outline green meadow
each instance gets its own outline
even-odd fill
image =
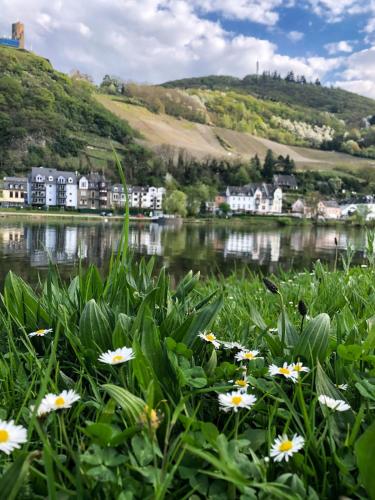
[[[8,274],[0,298],[0,372],[1,388],[0,425],[0,497],[10,499],[175,499],[290,499],[375,498],[375,428],[374,417],[375,395],[375,278],[373,236],[368,234],[367,267],[352,267],[351,252],[337,258],[333,270],[317,262],[312,273],[290,273],[266,278],[247,272],[224,279],[214,278],[201,281],[198,274],[189,273],[174,287],[165,269],[155,274],[153,259],[136,262],[128,252],[128,221],[126,217],[119,252],[113,256],[107,276],[102,277],[95,266],[80,271],[68,282],[60,278],[58,268],[51,267],[47,277],[33,288],[13,273]]]

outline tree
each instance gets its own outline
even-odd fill
[[[230,205],[228,203],[224,202],[219,205],[219,207],[220,211],[225,215],[227,215],[230,211]]]
[[[295,168],[295,163],[293,159],[291,159],[289,155],[287,155],[284,160],[283,167],[283,173],[289,175],[290,175],[294,172]]]
[[[183,216],[184,218],[187,214],[187,195],[183,192],[179,190],[175,189],[167,192],[164,203],[164,208],[166,213]]]
[[[210,200],[210,190],[208,186],[202,183],[201,183],[190,186],[188,186],[185,191],[187,196],[187,208],[189,215],[197,216],[202,210],[202,207],[205,207],[205,203]]]
[[[262,174],[262,168],[260,160],[257,154],[251,159],[250,164],[250,169],[252,178],[255,182],[261,180]]]
[[[268,181],[272,181],[273,176],[276,163],[272,150],[268,149],[263,166],[263,169],[262,174],[264,179]]]

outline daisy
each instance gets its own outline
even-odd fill
[[[339,411],[341,412],[349,410],[351,407],[343,400],[337,400],[326,395],[320,395],[318,399],[320,403],[335,411]]]
[[[253,406],[256,401],[256,397],[253,395],[245,394],[240,391],[234,391],[229,393],[223,394],[219,394],[219,402],[223,410],[226,412],[230,411],[232,408],[236,413],[239,408],[244,408],[249,409]]]
[[[298,362],[296,363],[292,363],[291,366],[292,371],[297,373],[298,375],[299,373],[300,372],[306,372],[306,373],[310,371],[311,370],[307,367],[305,365],[304,367],[302,362]]]
[[[132,348],[123,347],[117,349],[114,351],[108,350],[107,352],[103,353],[99,356],[98,360],[103,363],[115,365],[118,364],[123,363],[132,359],[135,357]]]
[[[336,383],[336,387],[341,390],[346,391],[348,388],[348,384],[341,384],[337,385]]]
[[[284,458],[287,462],[291,456],[298,451],[303,448],[304,444],[304,438],[295,434],[290,440],[286,434],[281,435],[276,438],[271,448],[270,455],[276,462],[281,462]]]
[[[50,329],[39,329],[35,331],[28,334],[30,336],[28,337],[38,336],[42,337],[49,333],[50,333],[54,330]]]
[[[16,448],[20,448],[20,444],[27,442],[27,430],[23,426],[15,425],[13,420],[8,421],[0,420],[0,451],[1,451],[8,455]]]
[[[260,354],[258,350],[247,351],[245,350],[246,351],[242,351],[236,354],[235,359],[238,361],[242,361],[258,359],[263,358],[256,355]]]
[[[290,379],[295,383],[298,377],[298,373],[292,369],[292,365],[288,365],[287,362],[284,362],[283,366],[279,367],[273,364],[269,366],[269,375],[273,376],[278,375],[283,375],[285,378]]]
[[[245,347],[241,344],[238,342],[224,342],[223,340],[222,344],[225,350],[226,349],[231,349],[246,350],[246,347]]]
[[[212,343],[212,344],[216,350],[217,349],[220,347],[220,342],[217,340],[215,335],[211,332],[206,332],[202,333],[199,333],[199,337],[207,342]]]
[[[38,409],[38,416],[43,415],[52,411],[56,411],[62,409],[71,408],[72,404],[80,399],[80,395],[73,390],[68,391],[64,390],[59,394],[48,393],[42,400],[40,405]]]
[[[248,381],[244,378],[245,379],[239,379],[232,381],[228,381],[231,382],[235,385],[234,386],[238,388],[240,392],[245,391],[249,386],[249,385]]]

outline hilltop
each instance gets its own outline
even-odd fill
[[[101,105],[92,97],[96,87],[83,80],[73,79],[53,69],[49,61],[26,51],[0,47],[0,171],[1,175],[22,173],[33,166],[48,165],[74,170],[91,168],[106,169],[113,156],[111,142],[122,153],[127,155],[130,159],[146,153],[133,141],[136,134],[124,120],[120,120]]]
[[[309,83],[302,77],[298,78],[290,74],[285,80],[278,75],[263,74],[259,76],[253,75],[247,75],[242,79],[229,76],[219,76],[213,75],[205,77],[189,78],[163,83],[164,87],[169,88],[215,90],[228,91],[233,90],[244,94],[248,94],[263,100],[277,102],[306,109],[310,108],[315,113],[319,111],[332,114],[338,119],[344,120],[347,126],[361,127],[363,118],[375,115],[375,100],[338,88],[322,86],[319,81]]]

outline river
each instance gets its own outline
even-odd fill
[[[241,225],[239,228],[228,222],[221,225],[209,224],[160,225],[153,223],[131,223],[129,239],[131,247],[137,256],[141,255],[156,256],[157,266],[165,265],[176,280],[190,269],[200,270],[205,277],[211,273],[227,275],[233,271],[247,267],[267,273],[293,268],[297,270],[310,269],[318,258],[331,264],[335,258],[335,238],[337,239],[339,253],[345,253],[348,243],[356,248],[355,261],[362,264],[366,237],[365,231],[358,228],[337,227],[295,226],[271,228]],[[121,225],[113,221],[80,223],[74,222],[32,222],[24,220],[1,219],[0,224],[0,285],[4,280],[5,276],[10,269],[35,284],[39,274],[44,274],[48,268],[49,262],[58,264],[61,275],[65,278],[72,274],[80,259],[83,265],[94,263],[105,272],[112,252],[116,251],[121,231]]]

